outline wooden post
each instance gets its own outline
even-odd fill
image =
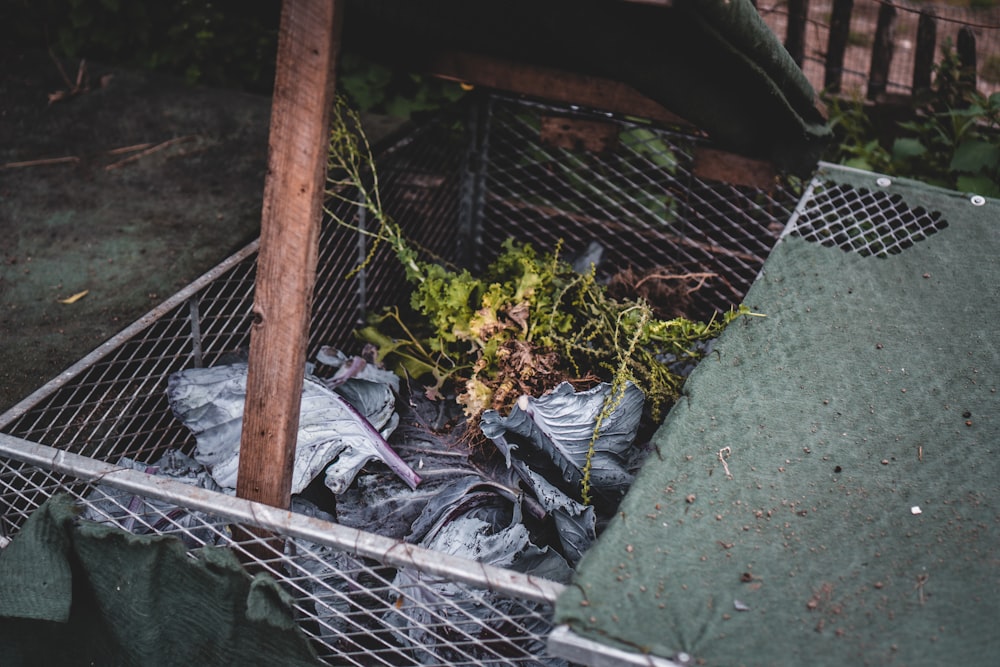
[[[971,26],[962,26],[959,30],[957,36],[956,50],[960,66],[959,78],[967,91],[971,92],[976,90],[977,71],[977,62],[975,36]]]
[[[881,5],[879,10],[875,38],[872,50],[871,63],[868,83],[867,96],[868,100],[875,100],[886,92],[891,62],[893,55],[893,46],[896,16],[896,7],[887,3]]]
[[[912,83],[914,95],[921,95],[930,91],[932,82],[932,75],[936,44],[937,23],[935,14],[932,8],[926,8],[921,10],[918,21],[915,50],[913,78]]]
[[[853,0],[834,0],[831,16],[824,74],[824,89],[830,93],[839,93],[841,89],[845,54],[850,32],[850,22],[853,9]]]
[[[801,68],[804,62],[805,48],[805,36],[808,13],[808,0],[788,0],[788,14],[785,47],[796,64]]]
[[[289,508],[292,470],[298,425],[312,296],[315,278],[329,136],[330,111],[334,100],[335,62],[340,42],[340,20],[342,2],[335,0],[283,0],[270,124],[268,167],[265,184],[250,346],[247,390],[236,495],[282,508]]]

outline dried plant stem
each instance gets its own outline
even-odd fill
[[[634,286],[637,288],[649,280],[682,280],[687,281],[694,280],[698,280],[698,284],[687,291],[690,293],[702,288],[708,279],[718,277],[718,273],[708,272],[700,272],[698,273],[672,274],[660,274],[656,273],[647,275],[637,282]]]
[[[720,449],[718,453],[718,460],[722,463],[726,477],[729,479],[733,479],[733,475],[731,473],[726,460],[728,456],[732,453],[731,447],[727,446]]]
[[[586,458],[582,471],[581,498],[584,504],[588,505],[592,504],[591,491],[591,476],[596,443],[600,436],[604,420],[617,410],[623,400],[628,382],[633,381],[628,369],[644,327],[650,316],[649,308],[641,305],[634,307],[640,311],[640,322],[634,329],[632,335],[625,348],[618,347],[618,366],[612,380],[609,392],[605,399],[601,412],[597,415]],[[617,341],[622,331],[622,319],[631,309],[627,309],[618,315],[615,325],[614,337]]]
[[[152,146],[121,160],[105,166],[105,171],[110,171],[116,169],[173,145],[195,139],[197,135],[188,135],[186,136],[173,138]]]
[[[0,169],[10,169],[61,164],[74,164],[80,162],[80,158],[75,156],[65,156],[67,157],[47,158],[32,160],[6,163],[0,166]]]

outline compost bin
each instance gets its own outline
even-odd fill
[[[167,400],[168,376],[186,368],[215,366],[248,345],[256,250],[254,243],[217,267],[4,415],[3,534],[13,537],[31,513],[53,494],[69,492],[91,518],[128,527],[135,533],[179,536],[190,549],[212,544],[234,547],[291,595],[295,616],[322,658],[334,664],[533,664],[542,659],[554,601],[562,586],[539,577],[431,552],[397,540],[238,499],[150,474],[168,452],[190,453],[195,445],[192,435],[173,415]],[[740,302],[793,209],[795,196],[780,180],[767,190],[704,180],[693,174],[694,156],[707,140],[612,116],[486,95],[405,131],[381,150],[377,166],[386,208],[425,251],[473,267],[483,264],[510,235],[549,248],[561,241],[567,254],[580,253],[597,240],[604,249],[603,268],[681,266],[720,277],[694,293],[696,310],[708,314]],[[313,360],[323,346],[357,347],[353,332],[367,314],[397,302],[405,286],[400,265],[383,254],[358,275],[344,279],[368,253],[365,238],[327,217],[322,234],[308,355]],[[596,150],[544,137],[546,119],[600,123],[616,140]],[[234,523],[273,530],[282,540],[233,535]],[[340,218],[357,219],[357,206],[341,202]],[[404,582],[401,573],[417,573]]]

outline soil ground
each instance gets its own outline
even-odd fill
[[[258,235],[267,155],[271,97],[232,90],[196,87],[170,77],[93,63],[86,64],[86,89],[71,95],[81,64],[55,61],[46,53],[0,51],[0,414]],[[398,128],[402,120],[388,116],[363,115],[367,137],[374,142]]]
[[[0,411],[6,409],[258,234],[266,158],[270,98],[233,91],[198,88],[167,78],[88,63],[89,90],[49,103],[49,94],[71,90],[55,62],[46,53],[0,53],[0,272]],[[74,85],[79,63],[62,63]],[[60,302],[83,292],[87,294],[72,303]],[[52,165],[42,162],[56,158],[68,158]]]

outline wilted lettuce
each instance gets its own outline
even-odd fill
[[[382,460],[414,488],[420,479],[389,447],[383,438],[395,428],[394,395],[386,384],[353,379],[346,382],[338,388],[351,402],[315,378],[307,376],[304,382],[292,479],[292,494],[299,493],[321,472],[326,470],[326,483],[335,493],[346,489],[363,466],[372,459]],[[239,363],[225,366],[189,369],[171,375],[168,381],[168,399],[175,416],[195,434],[197,442],[194,458],[206,466],[220,487],[235,488],[239,462],[239,449],[246,390],[247,364]]]

